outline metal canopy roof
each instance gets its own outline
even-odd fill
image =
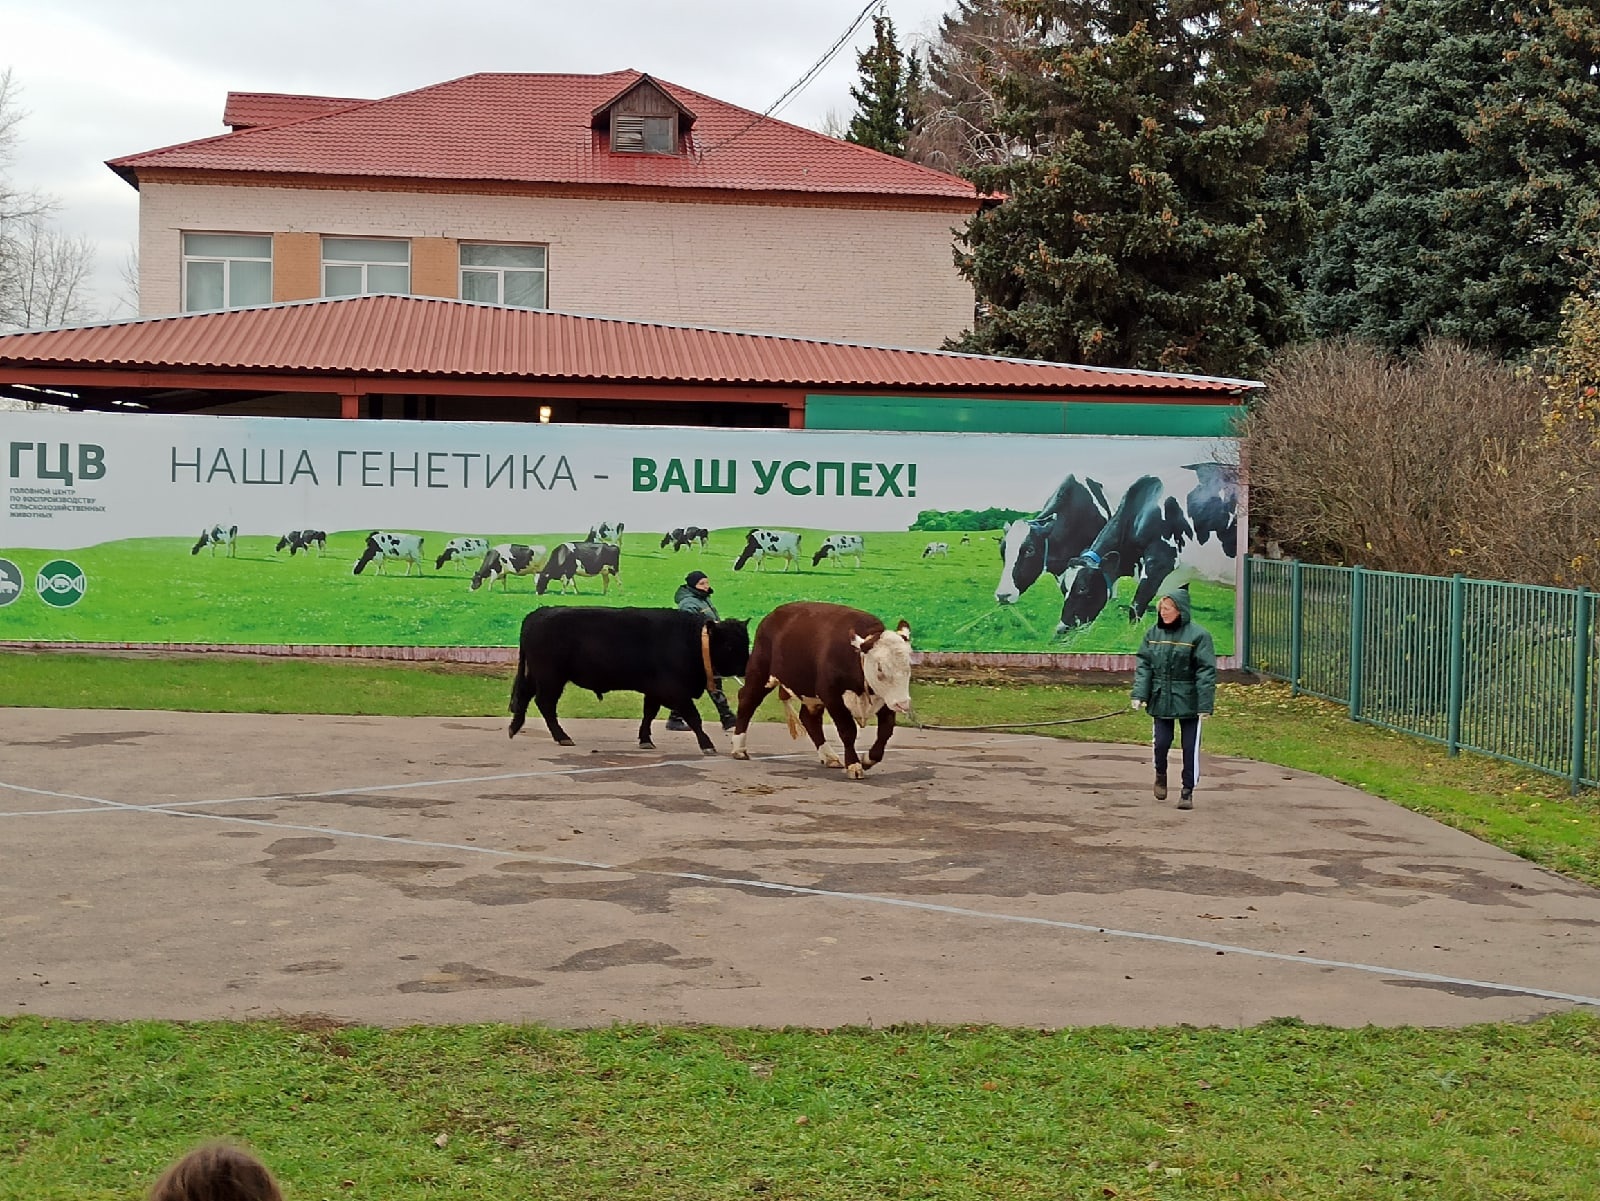
[[[414,296],[378,295],[305,301],[0,335],[0,381],[11,371],[61,368],[249,375],[268,387],[272,377],[330,374],[395,381],[448,378],[463,381],[580,381],[585,383],[726,385],[953,394],[975,393],[1062,398],[1074,393],[1229,404],[1259,384],[1254,381],[874,346],[588,316]]]

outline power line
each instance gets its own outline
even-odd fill
[[[867,4],[853,20],[845,31],[811,67],[764,111],[727,138],[699,151],[699,157],[704,157],[731,144],[762,121],[769,118],[813,80],[831,61],[862,25],[873,9],[885,7],[885,0],[868,0]]]

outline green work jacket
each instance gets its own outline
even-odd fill
[[[1138,652],[1132,699],[1144,701],[1151,716],[1167,719],[1181,719],[1214,712],[1216,663],[1212,637],[1206,629],[1193,621],[1187,589],[1179,588],[1167,594],[1179,608],[1179,620],[1173,628],[1163,628],[1158,621],[1146,634]]]

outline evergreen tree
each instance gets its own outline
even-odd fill
[[[873,17],[874,40],[871,47],[857,55],[860,83],[851,87],[850,92],[857,105],[857,110],[851,121],[845,140],[899,157],[905,157],[907,136],[912,125],[912,107],[922,86],[920,64],[914,54],[903,56],[898,45],[893,20],[884,14]]]
[[[1470,0],[1395,0],[1327,81],[1331,113],[1326,159],[1315,172],[1317,202],[1332,223],[1307,260],[1306,322],[1318,333],[1352,333],[1394,350],[1418,345],[1431,335],[1453,338],[1495,355],[1518,357],[1552,340],[1600,218],[1600,17],[1594,0],[1570,3]]]
[[[1006,0],[1007,9],[1029,19],[1032,37],[1012,49],[1001,80],[999,128],[1013,142],[1012,158],[966,172],[983,192],[1002,198],[970,221],[957,252],[958,266],[975,285],[982,316],[961,349],[1103,365],[1233,374],[1249,372],[1298,331],[1286,266],[1299,253],[1306,208],[1298,195],[1271,197],[1264,190],[1269,170],[1294,160],[1304,141],[1305,114],[1287,109],[1275,93],[1276,73],[1286,65],[1264,19],[1279,9],[1247,0]]]

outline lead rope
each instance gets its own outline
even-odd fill
[[[919,729],[946,731],[990,731],[1031,729],[1099,721],[1134,711],[1131,705],[1097,715],[1032,722],[957,726],[923,723],[912,714],[907,724]]]

